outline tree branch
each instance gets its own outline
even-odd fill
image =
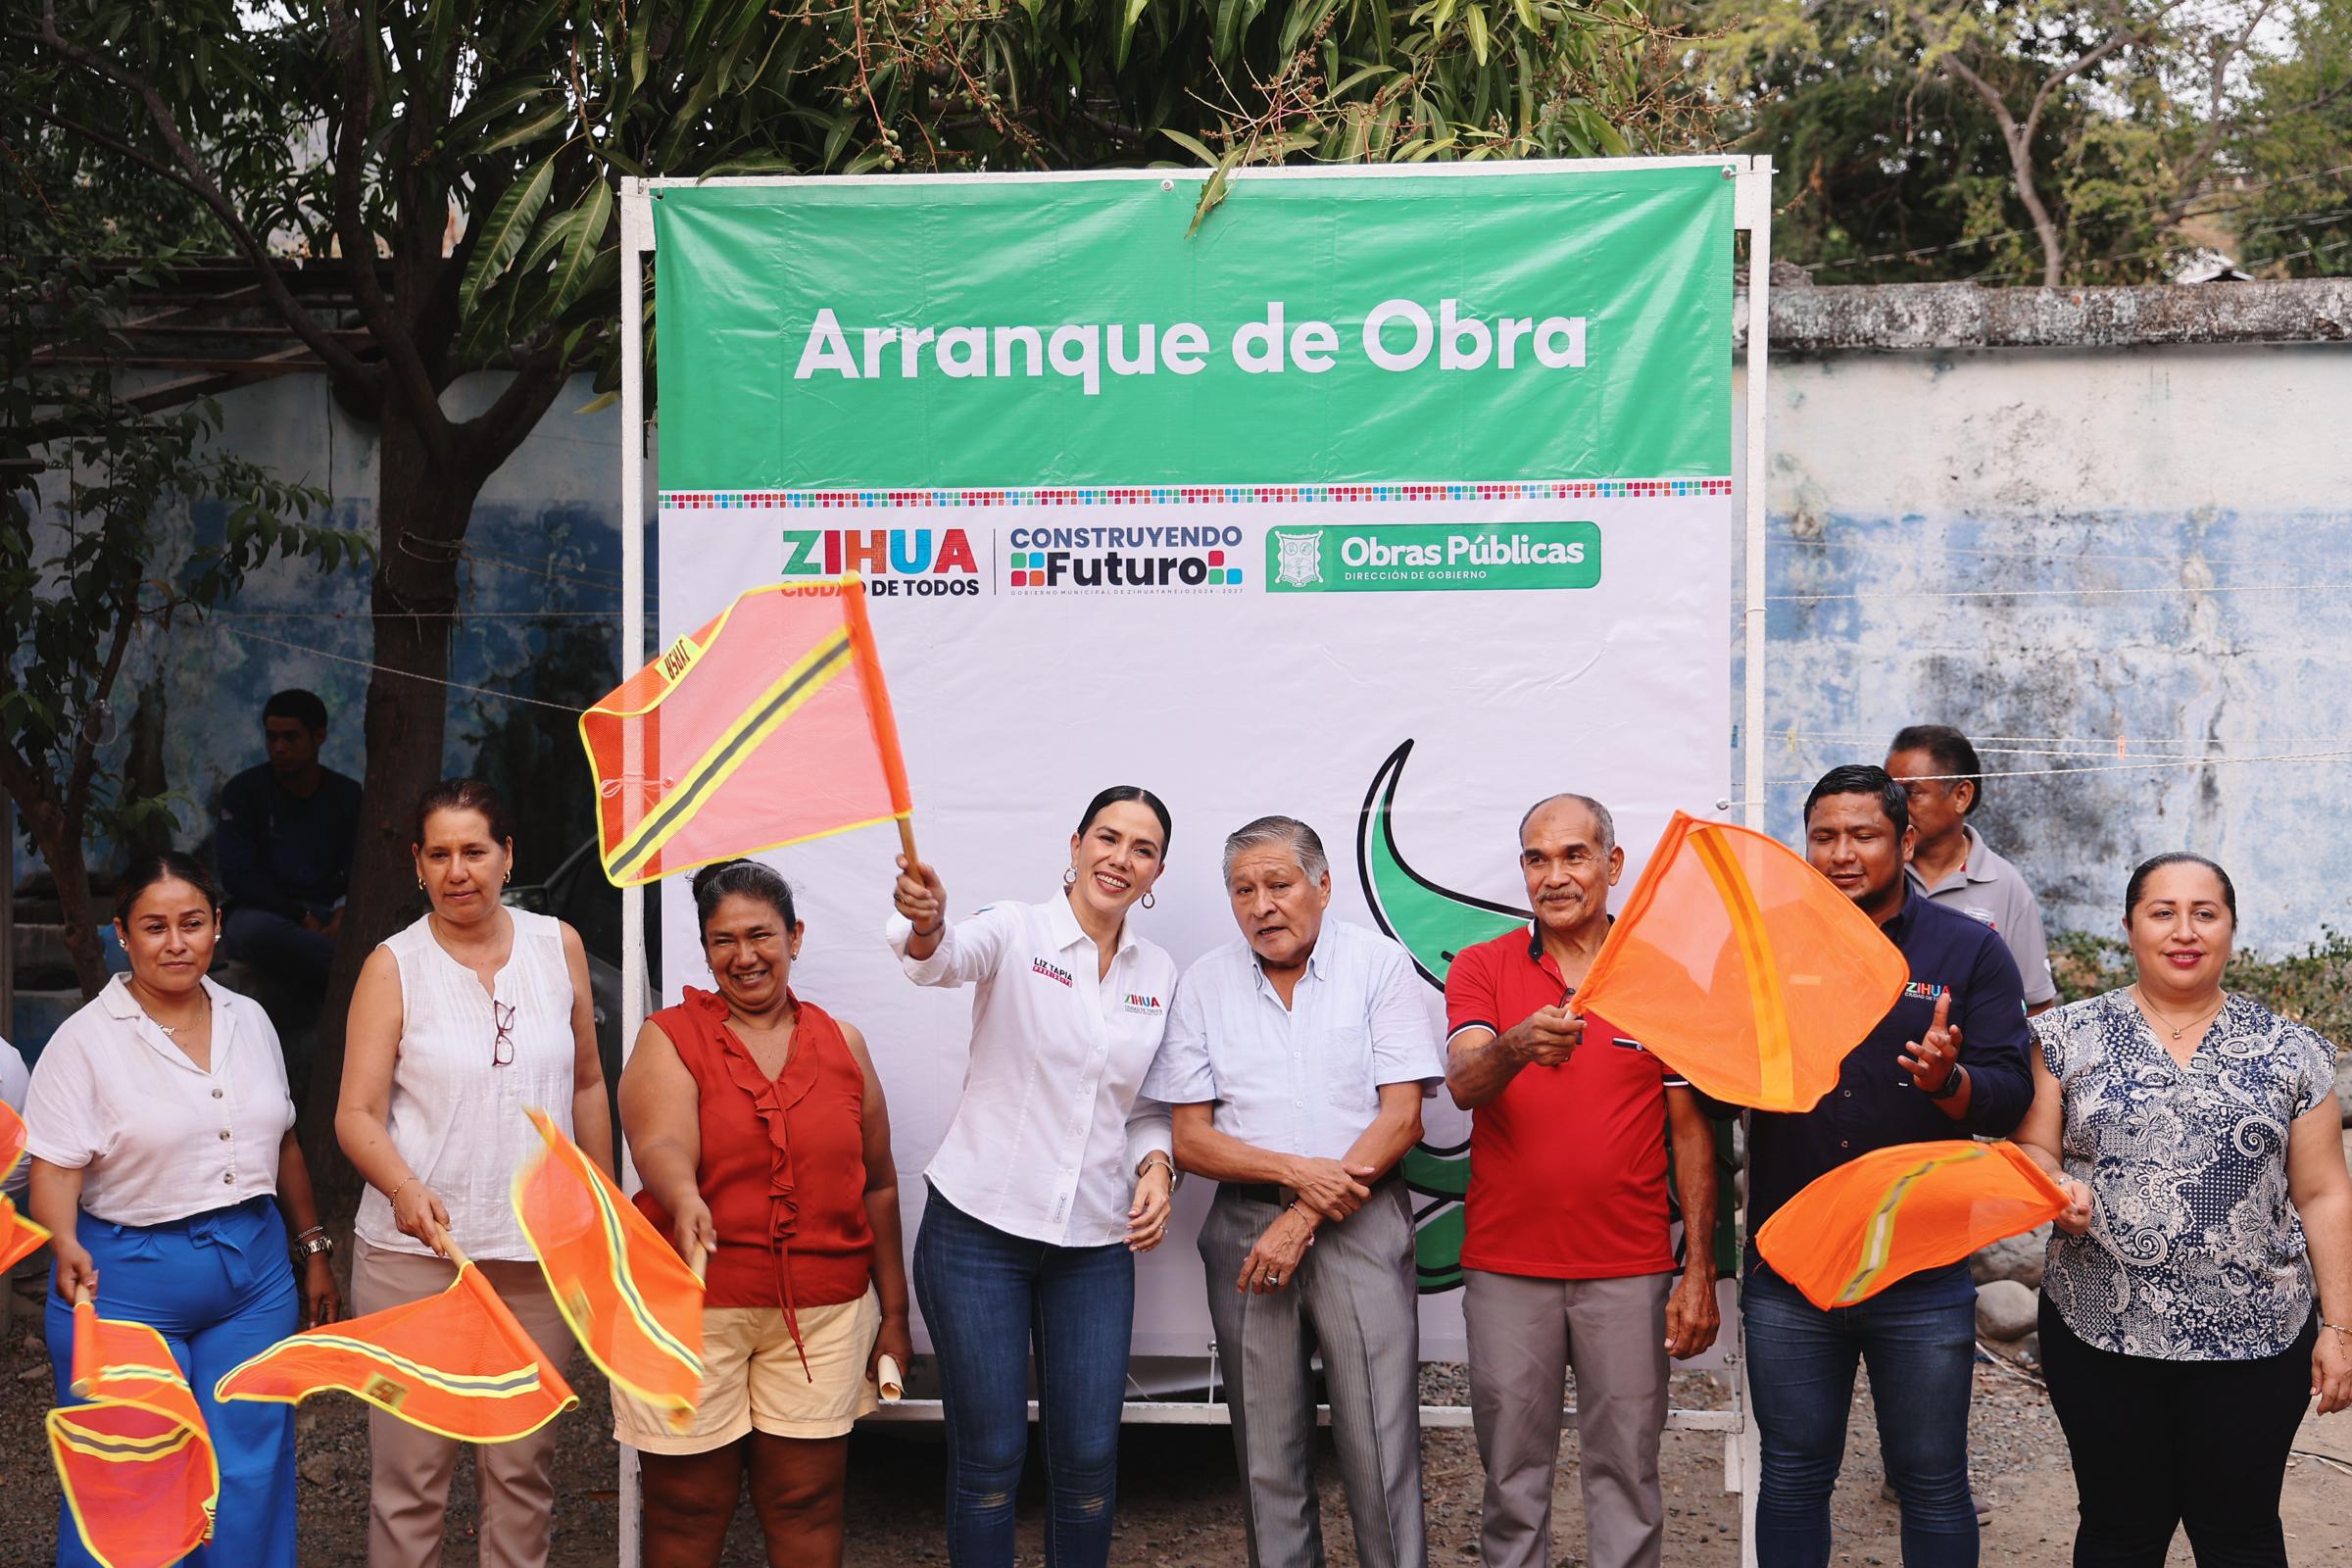
[[[1984,102],[2000,129],[2011,160],[2014,183],[2043,251],[2043,287],[2058,287],[2062,279],[2063,252],[2062,238],[2053,218],[2040,199],[2034,175],[2030,128],[2021,124],[1997,89],[1953,51],[1937,62],[1940,69],[1956,76]]]
[[[541,351],[519,364],[509,385],[486,411],[457,426],[457,437],[470,464],[484,473],[494,472],[513,453],[550,408],[573,369],[554,348]]]
[[[126,598],[118,602],[112,644],[92,689],[92,707],[108,702],[127,652],[130,634],[138,618],[136,562],[130,564]],[[96,761],[97,743],[86,722],[77,727],[62,805],[67,822],[85,821],[88,789]]]
[[[344,94],[335,149],[333,219],[358,306],[373,336],[384,350],[395,380],[411,406],[418,427],[440,461],[451,459],[451,423],[439,405],[438,394],[413,337],[395,318],[374,270],[375,242],[365,221],[365,145],[373,93],[358,25],[340,0],[327,0],[331,43],[343,65]]]
[[[374,372],[326,331],[291,293],[277,273],[267,246],[256,236],[209,174],[157,89],[138,74],[63,36],[56,24],[55,0],[44,0],[40,31],[33,37],[81,70],[122,88],[136,97],[181,172],[181,182],[218,217],[257,274],[266,297],[293,330],[338,377],[348,379],[356,389],[373,384]]]

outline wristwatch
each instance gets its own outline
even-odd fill
[[[323,1254],[331,1254],[334,1246],[332,1238],[320,1229],[305,1233],[297,1242],[295,1251],[305,1256]]]
[[[1930,1100],[1939,1102],[1950,1098],[1957,1093],[1962,1083],[1962,1076],[1966,1070],[1964,1066],[1955,1063],[1942,1086],[1936,1090],[1924,1092]]]

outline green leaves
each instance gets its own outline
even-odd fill
[[[523,177],[511,185],[485,220],[459,295],[461,313],[471,316],[485,288],[504,271],[509,262],[520,251],[547,201],[553,186],[554,160],[552,155],[536,164]]]

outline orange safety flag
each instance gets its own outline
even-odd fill
[[[440,1295],[288,1337],[220,1377],[214,1397],[295,1403],[318,1392],[343,1391],[427,1431],[472,1443],[508,1442],[528,1435],[579,1401],[558,1367],[547,1358],[472,1263],[461,1261],[457,1280]]]
[[[1960,1260],[1992,1242],[2032,1230],[2066,1209],[2065,1193],[2029,1155],[2012,1144],[1955,1140],[1899,1145],[1876,1150],[1833,1169],[1804,1187],[1768,1219],[1755,1236],[1763,1259],[1823,1310],[1857,1303],[1913,1273]]]
[[[215,1452],[192,1391],[158,1331],[144,1324],[100,1318],[85,1295],[74,1305],[71,1390],[85,1402],[48,1411],[46,1424],[53,1460],[76,1529],[89,1552],[108,1568],[157,1568],[178,1562],[210,1538],[220,1485]]]
[[[704,1285],[671,1245],[542,1110],[526,1112],[549,1148],[516,1175],[513,1204],[564,1316],[588,1354],[615,1385],[661,1411],[673,1429],[682,1432],[691,1425],[705,1369],[702,1354]]]
[[[1801,858],[1764,834],[1727,824],[1702,822],[1677,811],[1568,1006],[1576,1014],[1596,1013],[1648,1048],[1703,1093],[1717,1100],[1773,1111],[1806,1111],[1837,1084],[1842,1059],[1893,1007],[1908,981],[1907,962],[1870,917]]]
[[[584,712],[578,726],[598,784],[601,860],[610,881],[623,888],[696,866],[912,815],[908,786],[859,577],[851,575],[749,589],[721,615],[668,650]]]
[[[5,1271],[51,1240],[48,1230],[20,1215],[12,1200],[0,1195],[0,1271]],[[8,1178],[24,1155],[27,1138],[26,1128],[15,1110],[0,1101],[0,1181]]]

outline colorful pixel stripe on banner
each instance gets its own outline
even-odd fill
[[[541,1109],[526,1112],[547,1147],[516,1175],[511,1200],[558,1305],[584,1350],[614,1384],[658,1409],[677,1432],[691,1425],[705,1369],[701,1351],[704,1286],[674,1249]]]
[[[1660,478],[1583,481],[1501,481],[1311,485],[1109,486],[963,489],[760,491],[663,491],[659,505],[673,510],[951,508],[1332,504],[1660,499],[1732,496],[1731,478]]]

